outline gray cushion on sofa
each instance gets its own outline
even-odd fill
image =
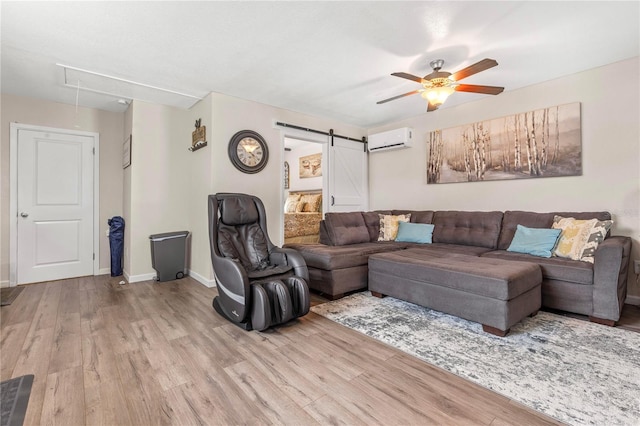
[[[480,255],[483,257],[509,260],[526,261],[538,264],[541,269],[544,279],[559,280],[578,284],[593,285],[593,265],[587,262],[556,257],[546,258],[524,254],[500,250],[496,250]]]
[[[435,211],[433,219],[434,228],[433,239],[433,243],[443,243],[467,245],[483,247],[495,249],[497,247],[503,213],[498,211],[488,212],[444,211]]]
[[[292,248],[300,252],[304,259],[308,267],[326,270],[332,270],[367,265],[368,259],[371,254],[404,249],[410,245],[407,243],[398,243],[392,242],[370,242],[340,246],[327,246],[320,244],[287,244],[286,248]]]
[[[553,220],[555,215],[566,217],[573,217],[580,220],[595,218],[599,220],[610,220],[611,216],[609,212],[559,212],[541,213],[522,211],[505,211],[502,223],[502,227],[498,242],[498,249],[502,250],[506,250],[510,245],[516,230],[518,224],[531,228],[551,228],[553,224]]]
[[[426,211],[411,211],[411,220],[409,220],[413,223],[422,223],[431,224],[433,220],[434,212],[435,211],[428,210]]]
[[[374,242],[378,240],[380,227],[380,223],[379,214],[392,214],[390,210],[377,210],[379,211],[364,212],[362,213],[369,235],[369,241]]]
[[[338,246],[368,242],[370,242],[370,237],[363,217],[362,212],[350,212],[338,213],[334,212],[325,214],[326,229],[330,240],[334,245]]]

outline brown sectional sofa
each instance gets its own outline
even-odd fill
[[[627,280],[631,246],[631,238],[621,236],[609,236],[597,247],[594,264],[554,257],[546,258],[506,251],[510,244],[518,224],[532,228],[551,228],[555,215],[585,219],[609,220],[612,216],[607,212],[559,212],[541,213],[521,211],[492,212],[382,210],[369,212],[327,213],[320,226],[320,244],[291,244],[285,245],[301,252],[309,268],[310,288],[320,292],[333,299],[341,297],[347,292],[368,289],[369,267],[369,256],[379,253],[396,252],[402,257],[402,250],[411,249],[412,253],[424,251],[426,257],[459,255],[513,261],[528,262],[538,265],[542,274],[542,306],[589,316],[594,321],[612,325],[618,320],[626,296]],[[386,242],[377,241],[379,230],[379,214],[402,214],[411,213],[411,222],[434,224],[433,244],[418,244],[392,241]]]

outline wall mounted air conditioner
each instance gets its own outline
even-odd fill
[[[370,135],[368,138],[368,148],[369,152],[377,152],[387,150],[408,148],[412,146],[413,140],[412,136],[413,130],[412,128],[406,127]]]

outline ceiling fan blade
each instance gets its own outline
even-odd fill
[[[452,74],[451,78],[457,81],[468,77],[472,75],[488,69],[498,65],[496,60],[487,58],[456,72]]]
[[[428,103],[427,112],[431,112],[437,110],[438,108],[438,107],[433,105],[430,103]]]
[[[478,85],[477,85],[458,84],[455,88],[456,91],[477,93],[484,94],[497,95],[503,92],[504,87]]]
[[[419,93],[421,91],[417,90],[416,90],[390,98],[377,102],[377,104],[381,104],[397,99],[407,96]]]
[[[422,78],[414,75],[402,72],[398,72],[396,73],[392,73],[391,75],[402,78],[408,79],[420,83],[422,82]]]

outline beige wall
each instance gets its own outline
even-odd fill
[[[448,108],[369,130],[369,134],[400,127],[414,127],[414,147],[403,150],[371,154],[369,158],[370,188],[370,208],[375,209],[393,208],[426,209],[565,211],[583,211],[606,210],[611,212],[615,221],[613,233],[633,237],[632,258],[640,260],[640,143],[639,120],[640,114],[639,59],[632,59],[513,91],[508,90],[498,96],[490,97],[456,107]],[[429,131],[572,102],[580,102],[582,115],[582,151],[583,175],[571,177],[426,185],[427,136]],[[631,271],[629,282],[629,294],[640,298],[640,287]],[[624,84],[613,85],[612,78]]]
[[[274,122],[278,121],[309,128],[328,131],[332,128],[338,134],[359,138],[366,134],[366,130],[361,128],[318,117],[311,116],[271,106],[215,93],[211,95],[212,107],[212,129],[208,148],[211,160],[211,181],[209,182],[208,193],[227,192],[241,192],[258,196],[265,204],[269,234],[274,244],[281,244],[283,232],[283,212],[282,168],[284,157],[283,138],[289,131],[274,127]],[[247,129],[257,131],[267,142],[269,149],[269,160],[266,168],[256,174],[246,174],[239,171],[231,164],[227,152],[229,140],[236,132]],[[200,216],[197,223],[206,227],[193,226],[194,233],[201,233],[207,236],[206,221],[207,210],[199,207],[195,213]],[[192,267],[196,272],[213,280],[210,270],[210,258],[200,264],[193,263]],[[193,245],[193,251],[200,251],[209,255],[208,238],[200,240],[201,244]]]
[[[191,133],[185,124],[186,111],[171,107],[138,101],[134,101],[130,107],[132,112],[131,122],[132,148],[131,166],[127,170],[126,183],[130,186],[123,191],[127,193],[127,211],[125,217],[128,234],[128,250],[124,267],[127,277],[133,280],[148,279],[154,276],[151,261],[149,236],[153,234],[188,230],[189,222],[188,212],[189,152],[187,148],[190,144]],[[185,145],[182,141],[188,141],[189,145]]]
[[[78,108],[77,115],[75,106],[7,94],[1,94],[0,170],[2,185],[2,194],[0,202],[0,281],[4,286],[9,280],[9,171],[10,127],[11,122],[74,130],[96,132],[100,134],[99,166],[100,170],[100,203],[99,221],[100,231],[99,258],[100,269],[110,269],[110,259],[108,239],[104,233],[108,229],[107,220],[111,217],[122,214],[122,187],[123,177],[121,161],[124,129],[124,114],[109,112],[87,108]]]
[[[192,233],[190,266],[191,274],[198,280],[209,285],[213,284],[213,272],[210,258],[207,195],[219,192],[239,192],[252,194],[262,198],[267,212],[269,233],[274,243],[281,244],[283,193],[282,189],[283,131],[273,126],[276,120],[307,127],[328,130],[333,127],[336,133],[360,137],[366,133],[363,129],[224,95],[212,93],[187,111],[135,101],[127,112],[125,120],[125,129],[132,129],[132,165],[124,172],[124,214],[128,230],[125,235],[125,272],[132,281],[149,278],[155,274],[151,265],[148,235],[155,233],[188,230]],[[231,164],[227,152],[229,140],[236,132],[247,129],[256,131],[265,138],[269,149],[268,165],[259,174],[246,174],[239,171]],[[208,146],[194,152],[189,151],[195,120],[200,118],[207,129]]]
[[[131,190],[132,168],[131,165],[123,170],[123,186],[122,190],[123,196],[123,212],[122,216],[125,221],[125,229],[123,255],[123,270],[125,277],[129,278],[129,274],[131,262],[131,252],[130,248],[131,242],[132,219],[131,214]],[[132,147],[134,142],[132,133],[133,129],[132,120],[133,122],[133,103],[131,103],[126,111],[124,115],[124,132],[125,138],[132,136]]]

